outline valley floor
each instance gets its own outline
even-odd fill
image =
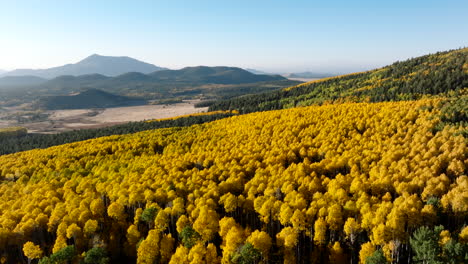
[[[199,101],[185,101],[181,103],[166,105],[149,105],[122,107],[99,109],[56,110],[44,112],[49,116],[45,119],[37,122],[19,123],[15,120],[4,120],[0,115],[0,128],[15,126],[22,126],[27,128],[29,133],[55,133],[79,129],[104,127],[128,122],[154,119],[167,118],[195,113],[206,112],[208,108],[195,108],[194,104]]]

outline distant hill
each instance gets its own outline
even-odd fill
[[[75,64],[71,64],[45,69],[18,69],[3,74],[3,76],[19,76],[28,75],[37,76],[42,78],[51,79],[63,75],[69,75],[76,76],[90,74],[99,74],[107,76],[117,76],[129,72],[134,72],[149,73],[164,69],[160,67],[128,57],[123,57],[103,56],[95,54],[86,58]]]
[[[321,78],[325,78],[329,77],[336,76],[336,74],[326,73],[319,73],[311,72],[307,71],[307,72],[296,73],[292,73],[286,76],[289,78],[302,78],[306,79]]]
[[[57,77],[42,84],[40,86],[49,90],[62,91],[66,93],[73,91],[79,91],[85,89],[89,89],[96,88],[94,84],[111,79],[113,77],[108,77],[103,75],[97,74],[88,74],[86,75],[75,76],[69,75],[65,75]]]
[[[178,81],[199,83],[232,84],[239,84],[269,81],[286,80],[284,77],[277,75],[258,75],[237,67],[228,67],[220,66],[216,67],[198,66],[196,67],[188,67],[178,70],[163,70],[150,74],[152,80],[176,82]]]
[[[146,104],[145,100],[131,98],[123,96],[116,95],[99,90],[95,89],[90,89],[75,95],[61,96],[52,96],[43,98],[37,103],[39,107],[49,110],[66,109],[73,109],[96,108],[103,108],[125,106]]]
[[[0,78],[0,87],[9,87],[28,86],[32,86],[39,85],[47,81],[48,80],[39,77],[33,76],[6,76]]]
[[[468,87],[468,48],[461,49],[427,55],[395,63],[385,67],[369,71],[338,76],[305,83],[277,91],[241,97],[218,102],[210,106],[210,110],[219,110],[234,109],[244,112],[261,111],[319,104],[326,102],[345,101],[368,101],[372,102],[410,100],[418,99],[426,95],[435,95],[463,89]]]

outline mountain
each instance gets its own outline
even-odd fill
[[[48,110],[65,109],[72,109],[95,108],[103,108],[123,106],[138,105],[144,104],[147,102],[144,100],[131,98],[123,96],[116,95],[99,90],[95,89],[90,89],[75,95],[61,96],[55,96],[45,97],[39,100],[38,105],[40,107]]]
[[[289,78],[302,78],[306,79],[321,78],[325,78],[335,76],[335,74],[327,73],[318,73],[306,71],[307,72],[293,73],[292,73],[286,76]]]
[[[128,57],[123,57],[103,56],[95,54],[86,58],[75,64],[69,64],[57,67],[36,70],[32,69],[19,69],[9,72],[3,74],[3,76],[12,76],[31,75],[43,78],[50,79],[63,75],[69,75],[76,76],[90,74],[99,74],[107,76],[117,76],[129,72],[134,72],[149,73],[164,69],[160,67]]]
[[[94,88],[95,84],[99,82],[107,80],[113,77],[109,77],[99,74],[88,74],[86,75],[75,76],[69,75],[65,75],[57,77],[42,84],[41,87],[53,90],[59,90],[70,91],[80,89]]]
[[[258,75],[237,67],[231,67],[219,66],[215,67],[201,66],[195,67],[188,67],[178,70],[163,70],[150,74],[153,80],[175,82],[179,81],[199,83],[232,84],[238,84],[269,81],[285,80],[284,77],[277,75]]]
[[[0,74],[6,73],[7,71],[0,69]]]
[[[28,86],[32,86],[39,85],[47,81],[48,80],[39,77],[33,76],[6,76],[1,78],[0,79],[0,87],[11,87]]]
[[[234,109],[245,112],[261,111],[319,104],[336,101],[369,101],[373,102],[386,101],[415,100],[428,95],[435,95],[452,91],[457,91],[468,87],[468,47],[462,49],[440,52],[393,63],[392,65],[369,71],[338,76],[309,82],[277,91],[231,99],[227,101],[220,101],[210,106],[210,110]]]
[[[163,83],[172,85],[179,84],[239,84],[259,82],[285,80],[287,79],[278,75],[256,75],[239,68],[229,67],[215,67],[199,66],[197,67],[188,67],[178,70],[161,70],[149,74],[145,74],[138,72],[129,72],[113,77],[107,77],[99,74],[75,76],[66,75],[57,77],[44,83],[42,86],[56,88],[61,87],[66,88],[87,86],[95,88],[130,87],[136,87],[142,84],[161,84]]]
[[[240,84],[288,80],[278,75],[274,76],[266,75],[256,75],[239,68],[227,67],[215,67],[199,66],[197,67],[188,67],[178,70],[162,70],[147,74],[136,72],[130,72],[114,77],[108,77],[96,74],[90,75],[72,76],[68,75],[64,76],[60,76],[46,82],[40,86],[44,89],[50,89],[67,93],[84,89],[92,88],[105,90],[109,92],[124,95],[145,92],[153,92],[164,93],[168,91],[169,87],[177,87],[179,92],[183,91],[186,88],[192,89],[194,86],[214,84],[223,85],[240,85]]]

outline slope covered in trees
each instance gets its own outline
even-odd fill
[[[223,111],[211,112],[177,117],[158,120],[148,121],[132,122],[124,124],[101,128],[93,129],[85,129],[77,130],[55,134],[28,134],[25,128],[16,127],[5,129],[0,129],[0,139],[2,139],[0,146],[0,155],[8,154],[28,150],[39,148],[44,148],[80,141],[106,136],[128,134],[152,129],[188,126],[212,121],[235,115],[235,112]]]
[[[68,261],[90,263],[230,263],[383,263],[389,261],[399,263],[466,263],[468,230],[465,226],[468,209],[468,163],[467,140],[459,133],[463,126],[444,125],[441,115],[442,100],[434,99],[420,101],[373,103],[348,103],[265,112],[233,117],[190,127],[161,129],[127,135],[106,137],[39,150],[34,150],[0,157],[0,255],[8,262],[40,261],[40,263],[64,263]]]
[[[366,72],[356,73],[314,81],[287,88],[283,90],[254,95],[240,97],[229,100],[217,102],[211,106],[209,110],[222,110],[235,109],[241,112],[249,112],[279,109],[318,104],[326,102],[371,102],[412,100],[421,98],[425,95],[433,95],[468,88],[468,48],[458,49],[419,57],[400,62],[378,69]]]

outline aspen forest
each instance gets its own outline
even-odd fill
[[[0,255],[2,263],[319,263],[468,263],[468,158],[466,134],[466,95],[450,100],[440,97],[411,101],[392,102],[327,104],[233,116],[207,123],[184,127],[165,128],[122,135],[115,135],[0,156]]]

